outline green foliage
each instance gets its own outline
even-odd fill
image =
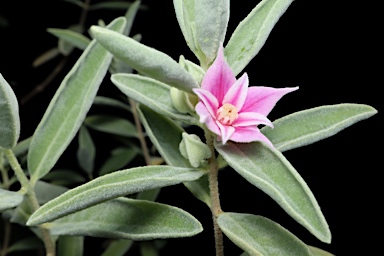
[[[84,121],[85,124],[89,127],[95,130],[116,135],[127,137],[136,137],[138,136],[135,127],[131,122],[127,120],[122,118],[105,115],[91,115],[93,116],[88,116]]]
[[[249,182],[263,191],[276,201],[285,211],[299,223],[308,229],[314,235],[323,242],[330,243],[331,239],[331,234],[326,221],[315,198],[307,185],[300,175],[278,150],[271,148],[259,142],[242,144],[228,143],[225,146],[220,143],[215,144],[216,149],[224,158],[231,167]]]
[[[94,167],[94,163],[96,154],[96,148],[92,139],[86,127],[82,126],[80,129],[78,138],[78,142],[79,146],[77,152],[77,156],[80,167],[89,175],[91,175]]]
[[[14,192],[2,189],[0,189],[0,212],[1,212],[8,209],[13,208],[17,206],[22,202],[23,198],[23,194],[19,192]]]
[[[47,31],[55,36],[76,47],[81,50],[85,50],[91,41],[90,39],[79,33],[69,29],[64,29],[51,28],[47,29]]]
[[[60,236],[58,240],[58,256],[70,256],[68,255],[75,256],[82,256],[83,254],[84,248],[83,250],[84,244],[84,237],[82,236]]]

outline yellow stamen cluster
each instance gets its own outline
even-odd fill
[[[217,114],[217,120],[221,122],[222,124],[227,125],[231,125],[238,117],[238,109],[233,105],[229,103],[226,103],[218,109]]]

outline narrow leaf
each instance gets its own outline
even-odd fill
[[[201,177],[205,172],[201,170],[192,168],[183,168],[168,166],[148,166],[144,167],[140,167],[119,171],[104,175],[76,188],[70,190],[39,208],[31,217],[28,222],[28,225],[35,225],[54,220],[61,217],[113,198],[139,192],[144,190],[151,189],[178,184],[185,181],[195,180]]]
[[[53,48],[52,48],[46,51],[40,55],[33,61],[32,65],[34,68],[38,67],[43,64],[51,60],[56,57],[60,54],[60,52],[57,47]]]
[[[100,105],[113,107],[125,110],[131,111],[131,110],[130,106],[120,101],[115,99],[102,96],[96,96],[93,103],[95,105]]]
[[[122,34],[128,36],[130,33],[133,22],[140,7],[141,1],[139,0],[134,1],[136,2],[131,3],[126,13],[125,12],[125,17],[127,21],[126,25]]]
[[[168,164],[173,166],[190,167],[189,161],[184,157],[181,154],[179,147],[184,130],[173,121],[172,120],[157,113],[143,105],[138,105],[138,109],[141,120],[150,139],[166,162]],[[192,193],[195,197],[204,202],[209,206],[211,205],[209,188],[208,185],[207,175],[206,175],[197,180],[183,183]]]
[[[90,39],[79,33],[69,29],[47,28],[49,29],[46,30],[51,34],[67,42],[81,50],[85,50],[91,41]]]
[[[4,211],[4,210],[16,207],[23,201],[23,194],[18,192],[8,191],[9,190],[0,189],[0,212]]]
[[[124,147],[120,147],[115,149],[111,152],[111,156],[104,162],[99,171],[99,176],[103,175],[107,173],[121,169],[130,163],[136,156],[139,152],[136,148],[132,147],[128,148]]]
[[[277,223],[264,217],[247,214],[233,213],[227,212],[219,215],[218,220],[219,227],[227,237],[238,246],[250,255],[259,256],[286,256],[288,255],[313,256],[306,245],[295,236]]]
[[[126,254],[131,247],[133,243],[133,241],[132,240],[120,239],[121,240],[117,240],[110,243],[107,248],[101,255],[102,256],[122,256],[126,255]]]
[[[334,135],[344,129],[359,121],[366,119],[377,113],[375,109],[367,105],[355,104],[338,104],[336,105],[322,106],[294,113],[273,121],[274,128],[265,127],[260,130],[267,136],[277,149],[279,149],[281,152],[310,144]]]
[[[36,237],[29,237],[17,241],[10,246],[7,251],[9,254],[13,252],[23,251],[32,250],[43,249],[44,247],[42,241],[40,240]]]
[[[85,124],[93,129],[103,132],[121,136],[128,137],[137,137],[137,132],[135,126],[129,121],[125,119],[117,117],[105,115],[94,115],[92,116],[88,116],[85,120]]]
[[[334,255],[321,249],[311,246],[308,246],[308,247],[311,252],[313,256],[334,256]]]
[[[111,76],[111,80],[124,94],[138,102],[139,102],[151,108],[159,113],[181,121],[184,121],[190,123],[195,123],[198,121],[192,117],[188,115],[182,114],[176,110],[173,106],[172,100],[170,94],[170,86],[150,78],[133,74],[116,74]]]
[[[33,183],[50,171],[76,134],[82,123],[91,105],[101,83],[105,75],[112,57],[102,46],[93,41],[83,53],[72,69],[64,79],[49,105],[33,136],[28,156],[28,168],[31,174],[31,182]],[[121,31],[125,24],[125,18],[119,18],[110,23],[109,28]]]
[[[95,158],[96,154],[96,148],[91,136],[90,135],[86,127],[82,126],[80,129],[78,138],[78,142],[79,146],[77,152],[77,156],[78,162],[81,168],[89,175],[91,175],[93,171]]]
[[[8,149],[13,148],[16,144],[19,138],[20,132],[20,126],[19,111],[17,99],[11,87],[3,77],[0,73],[0,147]]]
[[[330,243],[331,239],[331,234],[326,221],[314,196],[305,182],[293,167],[278,150],[270,148],[259,142],[242,144],[228,143],[225,146],[220,143],[215,143],[215,147],[231,167],[249,182],[263,191],[276,201],[289,215],[306,228],[315,236],[323,242]]]
[[[172,86],[188,92],[192,92],[192,88],[197,88],[198,84],[189,73],[182,68],[179,64],[166,54],[144,45],[130,38],[104,28],[93,26],[92,25],[91,30],[92,35],[109,51],[117,57],[125,61],[127,64],[141,73]]]
[[[74,235],[104,237],[138,240],[145,240],[187,237],[195,235],[199,233],[203,230],[201,224],[190,214],[178,208],[167,205],[141,200],[137,200],[125,198],[121,198],[105,202],[67,216],[49,224],[48,227],[53,235]]]
[[[279,19],[284,13],[293,1],[294,0],[263,0],[252,10],[244,20],[240,22],[238,26],[233,33],[228,43],[225,48],[225,56],[235,75],[239,74],[244,68],[258,53],[264,44],[273,28]]]
[[[69,187],[75,184],[82,183],[86,181],[86,179],[77,172],[70,170],[65,169],[61,169],[59,170],[55,170],[47,174],[44,178],[44,180],[50,181],[51,184],[56,185],[63,186],[67,186]]]

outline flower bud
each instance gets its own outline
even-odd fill
[[[207,145],[203,143],[197,135],[193,134],[183,133],[182,135],[182,139],[179,145],[179,149],[181,153],[184,157],[188,159],[191,165],[192,166],[196,168],[198,167],[203,163],[204,163],[207,158],[211,157],[211,151]]]
[[[173,87],[170,89],[170,93],[173,105],[175,109],[182,113],[194,113],[194,108],[198,101],[198,99],[196,95],[189,94],[186,92],[179,90]]]

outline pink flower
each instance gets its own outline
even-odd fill
[[[209,68],[206,73],[202,82],[201,88],[192,90],[197,94],[199,101],[195,108],[197,113],[200,117],[200,122],[205,123],[209,130],[218,135],[224,145],[228,140],[245,143],[255,141],[262,141],[272,146],[272,143],[260,131],[257,126],[261,124],[273,127],[271,121],[266,117],[281,97],[290,92],[297,90],[299,87],[291,88],[281,88],[281,89],[266,87],[248,87],[248,75],[245,73],[237,80],[228,64],[224,58],[223,47],[221,46],[215,61]]]

